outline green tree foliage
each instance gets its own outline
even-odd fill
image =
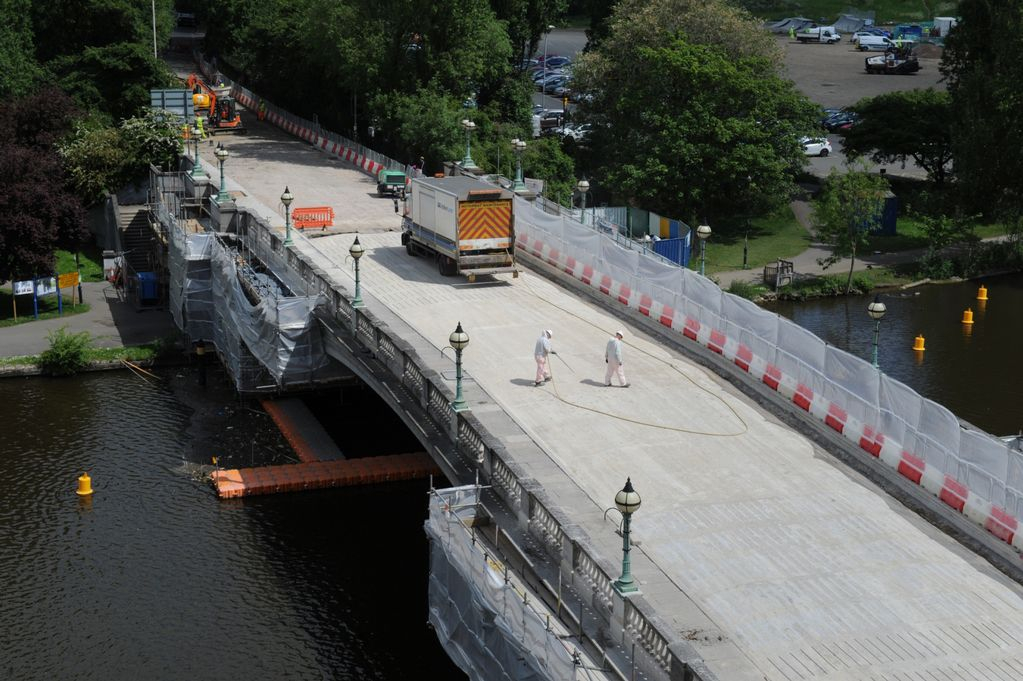
[[[162,64],[154,59],[151,46],[135,43],[120,43],[101,47],[87,47],[83,52],[58,57],[47,63],[47,68],[54,73],[61,88],[73,96],[87,110],[105,113],[108,120],[115,121],[134,115],[141,109],[149,106],[149,89],[174,86]]]
[[[61,160],[52,148],[53,140],[66,133],[75,110],[67,97],[56,91],[45,91],[32,96],[0,104],[0,129],[12,132],[0,139],[0,280],[17,279],[52,274],[55,249],[62,247],[72,250],[88,236],[83,208],[76,196],[66,188]]]
[[[31,14],[37,60],[58,84],[75,98],[83,108],[106,116],[115,121],[135,114],[139,108],[148,106],[148,89],[159,87],[170,87],[173,81],[165,65],[154,57],[151,5],[130,0],[69,0],[55,3],[32,3]],[[157,0],[157,47],[166,45],[174,23],[173,0]]]
[[[850,156],[868,156],[876,163],[885,164],[905,161],[910,158],[927,171],[930,178],[939,186],[944,183],[952,155],[950,100],[947,93],[929,88],[924,90],[911,90],[888,93],[861,101],[854,108],[861,116],[861,121],[847,132],[843,147]]]
[[[150,165],[165,168],[173,164],[181,149],[181,143],[174,125],[150,110],[125,120],[117,127],[90,122],[79,123],[74,132],[58,146],[72,186],[84,203],[91,204],[101,199],[105,191],[114,191],[144,176]]]
[[[816,108],[788,82],[774,75],[771,63],[763,56],[734,56],[723,47],[693,44],[684,35],[669,39],[656,35],[656,44],[622,44],[615,33],[603,44],[615,51],[600,49],[586,57],[580,76],[584,89],[596,96],[582,115],[595,124],[591,142],[597,164],[595,173],[605,186],[615,187],[627,202],[688,220],[719,219],[771,210],[790,196],[793,178],[804,162],[797,138],[814,129]]]
[[[18,97],[30,93],[42,78],[43,72],[36,61],[34,55],[33,36],[30,17],[31,0],[0,0],[0,15],[3,19],[0,23],[0,98]]]
[[[39,356],[39,364],[44,373],[54,376],[67,376],[72,375],[84,368],[87,362],[87,353],[92,344],[92,336],[86,331],[71,333],[66,326],[50,332],[47,336],[50,347]]]
[[[941,68],[946,77],[952,104],[952,134],[957,182],[964,204],[996,216],[1019,227],[1023,223],[1023,156],[1018,151],[1023,148],[1023,63],[1019,58],[1023,50],[1023,5],[1017,0],[963,0],[959,4],[960,21],[947,38]]]
[[[568,204],[576,183],[573,159],[563,149],[563,143],[554,136],[546,136],[529,142],[522,158],[524,176],[544,180],[545,184],[544,192],[546,196],[556,200],[563,197]]]
[[[766,59],[770,68],[781,64],[782,52],[772,35],[763,30],[761,22],[748,13],[722,0],[621,0],[614,7],[608,35],[594,55],[589,55],[586,61],[587,69],[599,78],[600,74],[614,75],[614,69],[621,64],[639,47],[658,47],[684,33],[688,43],[718,46],[731,58],[758,57]]]
[[[513,49],[513,58],[518,61],[531,57],[535,53],[547,27],[563,16],[568,4],[566,0],[492,0],[491,4],[499,20],[505,22],[509,39]]]
[[[832,254],[818,262],[826,268],[846,257],[850,257],[850,267],[846,284],[846,294],[852,290],[853,270],[857,253],[866,245],[870,230],[875,228],[882,211],[884,198],[888,190],[887,182],[883,177],[866,169],[863,164],[851,166],[844,174],[836,169],[832,170],[819,197],[813,202],[813,216],[817,238],[832,249]]]
[[[464,116],[461,103],[453,97],[435,94],[425,89],[412,95],[393,92],[376,98],[373,105],[379,111],[380,129],[378,135],[390,148],[400,150],[397,157],[410,163],[416,161],[420,156],[425,157],[428,172],[439,171],[443,161],[462,158],[465,149],[461,142],[464,138],[464,132],[458,123]],[[484,123],[477,118],[478,125]]]

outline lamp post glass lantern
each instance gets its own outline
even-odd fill
[[[584,224],[586,223],[585,217],[587,193],[590,187],[590,183],[584,178],[577,183],[577,189],[580,193],[581,201],[581,223]]]
[[[867,309],[870,317],[875,320],[875,325],[873,341],[873,365],[875,369],[879,368],[878,355],[878,347],[880,323],[886,312],[886,307],[884,303],[880,301],[879,295],[875,295],[874,301],[869,304]]]
[[[700,225],[696,231],[697,236],[700,240],[701,246],[701,251],[700,274],[705,276],[705,263],[706,243],[712,232],[710,225]]]
[[[639,508],[641,504],[641,497],[634,489],[631,483],[631,478],[628,478],[623,489],[616,494],[615,501],[616,506],[623,516],[623,549],[622,574],[620,578],[614,582],[614,588],[621,594],[633,593],[639,590],[631,573],[630,545],[630,529],[631,517]]]
[[[464,411],[469,408],[463,396],[462,385],[462,366],[461,357],[463,349],[469,344],[469,336],[463,330],[459,321],[455,330],[449,337],[449,343],[455,351],[456,359],[456,394],[455,399],[451,404],[452,409],[456,412]]]
[[[195,147],[192,170],[190,174],[192,178],[205,178],[206,176],[200,161],[199,146],[201,132],[197,126],[191,128],[191,134],[194,141]]]
[[[518,192],[525,191],[526,187],[523,179],[522,168],[522,154],[527,146],[526,142],[517,138],[512,140],[512,144],[516,157],[516,173],[512,191]]]
[[[354,261],[355,283],[355,295],[351,303],[353,308],[358,308],[363,307],[364,303],[361,297],[360,279],[359,262],[365,251],[365,249],[359,241],[358,234],[355,239],[349,250],[350,255]]]
[[[289,208],[294,198],[287,186],[280,198],[280,199],[285,208],[286,234],[284,245],[290,245],[293,243],[291,235],[290,213]]]
[[[220,178],[220,188],[216,198],[218,204],[229,200],[230,198],[226,190],[224,170],[224,164],[229,155],[229,151],[220,143],[214,153],[219,162]]]
[[[462,161],[463,168],[475,168],[477,167],[471,156],[471,135],[477,125],[472,121],[464,118],[460,123],[466,132],[466,151],[465,156]]]

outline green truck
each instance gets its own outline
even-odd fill
[[[398,196],[405,190],[407,179],[405,171],[384,169],[378,172],[377,185],[377,194],[382,197],[387,194]]]

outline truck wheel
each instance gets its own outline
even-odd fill
[[[413,244],[410,240],[405,245],[406,251],[409,256],[415,257],[417,254]]]
[[[378,197],[383,197],[385,193],[383,185],[378,185],[377,187],[377,191]]]
[[[456,272],[456,264],[449,258],[445,256],[441,256],[438,260],[438,269],[441,276],[453,276]]]

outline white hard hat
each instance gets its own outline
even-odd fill
[[[624,337],[624,333],[622,330],[618,330],[617,332],[616,330],[616,336],[620,337]]]
[[[547,328],[544,332],[548,338],[552,338],[552,330],[548,329]]]

